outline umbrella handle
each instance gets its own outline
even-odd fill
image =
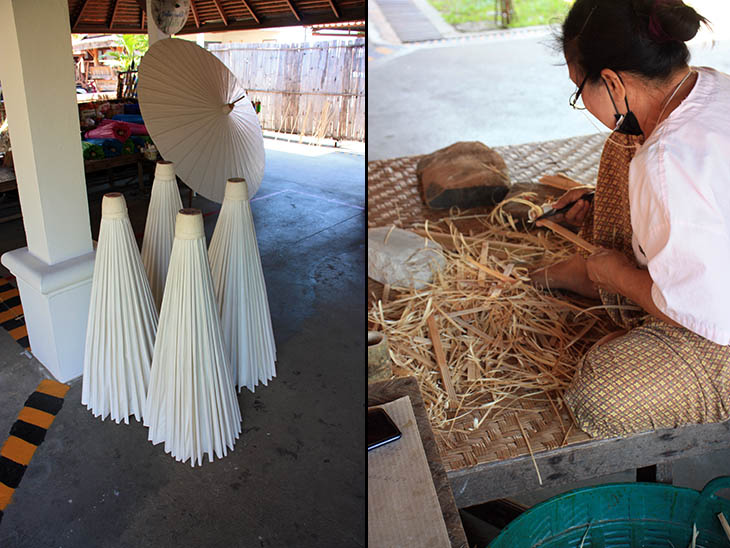
[[[235,105],[237,102],[246,97],[246,94],[242,95],[242,96],[235,100],[231,103],[229,103],[229,107],[230,105],[232,109],[234,104]]]

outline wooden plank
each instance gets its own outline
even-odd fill
[[[446,360],[441,341],[439,332],[433,314],[427,318],[427,324],[430,337],[433,347],[436,359],[441,375],[444,387],[452,404],[456,405],[457,398]]]
[[[405,546],[423,546],[449,548],[451,544],[446,524],[442,514],[439,501],[409,397],[404,396],[381,406],[401,432],[401,438],[392,444],[369,451],[367,456],[368,476],[368,543],[373,546]]]
[[[675,429],[664,429],[608,439],[592,440],[567,446],[554,450],[535,453],[535,461],[541,472],[545,487],[554,487],[665,462],[680,458],[689,458],[720,450],[730,449],[730,420],[726,422],[683,426]],[[447,472],[457,505],[461,508],[517,495],[538,488],[532,458],[528,455],[493,462]]]
[[[334,0],[328,0],[329,4],[332,9],[335,16],[336,17],[339,19],[340,17],[336,7],[333,1]]]
[[[417,379],[411,376],[392,380],[368,384],[368,406],[378,405],[392,401],[404,395],[409,396],[431,472],[441,508],[451,541],[452,548],[468,548],[467,541],[446,473],[441,460],[437,443],[432,430]]]

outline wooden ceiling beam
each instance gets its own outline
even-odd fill
[[[336,18],[337,16],[338,20],[340,17],[337,10],[333,0],[328,0],[333,12]]]
[[[297,21],[288,8],[286,12],[280,12],[269,14],[256,4],[256,13],[262,24],[258,24],[251,18],[247,17],[236,20],[229,20],[227,26],[221,21],[206,23],[202,13],[198,12],[200,27],[196,27],[192,18],[178,34],[195,34],[201,32],[212,32],[228,30],[249,30],[274,27],[282,27],[317,24],[347,21],[360,21],[366,19],[367,15],[364,1],[359,5],[353,6],[335,1],[340,18],[335,20],[332,10],[327,6],[326,11],[320,11],[316,13],[301,13],[301,21]],[[139,33],[139,18],[135,19],[124,17],[124,7],[133,2],[122,3],[113,29],[113,33]],[[78,24],[73,33],[111,33],[105,21],[92,23],[82,20]],[[199,10],[202,5],[200,1],[195,0]],[[245,0],[250,4],[252,0]]]
[[[196,5],[194,0],[191,0],[190,3],[191,8],[196,27],[198,28],[200,27],[200,23]]]
[[[247,0],[241,0],[243,4],[257,23],[261,24],[260,20],[246,1]]]
[[[84,0],[82,5],[80,9],[71,26],[71,30],[75,28],[79,22],[85,10],[89,4],[89,0]]]
[[[214,32],[228,30],[249,30],[266,28],[321,24],[337,22],[334,18],[331,9],[315,14],[302,14],[301,22],[296,20],[290,12],[279,13],[264,16],[257,7],[262,24],[258,25],[251,19],[240,19],[230,22],[226,27],[222,22],[201,24],[200,32]],[[338,6],[338,11],[340,15],[340,21],[360,21],[366,19],[367,15],[364,5],[356,7]],[[192,24],[183,28],[178,34],[192,34],[200,31]]]
[[[213,0],[216,7],[223,21],[224,25],[228,26],[228,22],[224,12],[221,3],[220,5],[220,0]]]
[[[146,1],[147,0],[136,0],[137,3],[139,7],[142,12],[146,12],[146,6],[147,8]]]
[[[120,0],[114,0],[114,1],[111,18],[108,23],[109,29],[112,29],[117,15],[117,11]]]
[[[289,0],[285,0],[287,4],[296,18],[297,20],[301,22],[301,18],[300,16],[294,7],[291,1]]]
[[[146,11],[142,11],[141,17],[141,21],[140,30],[144,30],[145,29],[146,15]]]

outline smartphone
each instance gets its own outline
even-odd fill
[[[381,408],[368,409],[367,420],[368,451],[374,449],[383,445],[401,438],[401,433],[387,413]]]

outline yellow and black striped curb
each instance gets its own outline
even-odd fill
[[[25,321],[24,314],[19,295],[18,289],[11,285],[7,279],[0,277],[0,326],[7,330],[12,337],[23,347],[27,350],[30,350],[29,341]]]
[[[35,451],[45,438],[46,433],[62,406],[69,386],[52,380],[43,380],[26,401],[24,407],[18,415],[18,419],[10,429],[10,435],[0,451],[0,521],[32,458]]]

